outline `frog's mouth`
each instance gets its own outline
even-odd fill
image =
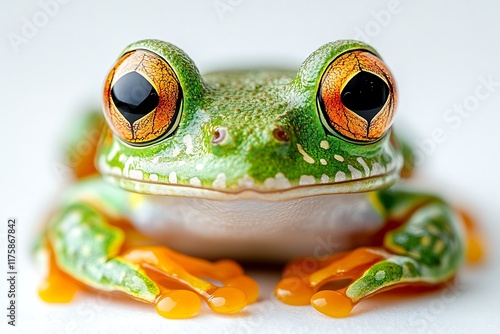
[[[192,197],[223,201],[239,200],[243,199],[248,200],[277,201],[289,200],[307,197],[323,195],[354,193],[374,191],[387,188],[398,180],[400,167],[396,163],[393,168],[383,173],[355,179],[346,180],[338,182],[316,182],[312,184],[293,184],[284,182],[280,183],[280,177],[278,174],[274,183],[271,182],[267,185],[263,184],[259,185],[254,184],[242,185],[238,187],[220,189],[212,187],[208,187],[168,183],[160,183],[149,180],[140,180],[110,173],[104,173],[104,178],[114,184],[129,191],[150,195]]]

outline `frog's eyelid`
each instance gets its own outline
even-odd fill
[[[186,52],[179,48],[175,45],[164,41],[152,39],[145,39],[132,43],[123,50],[121,55],[131,51],[141,50],[153,53],[162,58],[168,63],[177,76],[184,95],[184,102],[187,106],[197,102],[201,96],[205,93],[206,88],[199,71],[196,65]]]

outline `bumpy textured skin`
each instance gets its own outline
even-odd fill
[[[248,189],[266,192],[294,188],[300,185],[325,184],[331,185],[352,179],[365,179],[357,184],[362,190],[373,190],[392,182],[403,161],[397,149],[390,141],[388,135],[375,143],[367,145],[354,144],[326,132],[319,118],[316,96],[321,76],[327,65],[338,55],[355,48],[377,53],[371,48],[361,42],[343,41],[327,44],[312,54],[302,65],[297,73],[285,71],[230,71],[208,74],[202,79],[193,63],[182,51],[167,43],[156,41],[133,43],[126,51],[136,48],[143,48],[163,55],[176,71],[184,93],[183,114],[178,128],[170,138],[153,145],[138,149],[121,141],[110,133],[103,140],[98,160],[99,171],[123,187],[144,193],[213,197],[205,192],[188,189],[159,188],[163,184],[212,189],[233,193]],[[216,146],[210,143],[215,131],[221,128],[227,129],[226,141]],[[277,127],[289,133],[290,141],[284,142],[274,139],[273,132]],[[340,192],[315,186],[314,189],[325,193]],[[389,178],[383,182],[373,176],[385,176]],[[352,192],[350,186],[342,192]],[[144,184],[152,181],[156,185]]]
[[[126,48],[122,54],[134,49],[145,49],[161,55],[176,72],[183,92],[182,116],[177,128],[170,137],[147,146],[134,147],[117,138],[109,129],[105,129],[96,162],[105,179],[126,189],[112,188],[94,179],[82,182],[69,191],[56,215],[52,217],[46,234],[59,266],[73,277],[98,289],[122,291],[138,299],[151,302],[158,294],[158,287],[139,266],[122,259],[119,252],[124,238],[121,229],[108,225],[110,221],[131,218],[124,213],[134,211],[142,195],[133,195],[128,190],[141,194],[186,196],[228,201],[232,200],[285,201],[307,196],[368,192],[372,207],[386,223],[391,223],[396,227],[387,232],[382,245],[391,255],[370,267],[346,289],[346,296],[354,303],[384,288],[403,283],[413,282],[440,283],[452,277],[463,261],[464,247],[458,220],[443,200],[430,195],[386,189],[396,181],[403,166],[403,156],[397,141],[391,139],[390,131],[378,141],[368,144],[356,144],[326,131],[321,122],[316,98],[319,84],[326,67],[339,55],[353,49],[365,50],[379,56],[369,45],[354,41],[340,41],[326,44],[305,60],[297,73],[286,71],[231,71],[208,74],[202,78],[192,60],[177,47],[161,41],[148,40],[135,43]],[[214,133],[223,128],[227,138],[221,143],[213,144]],[[281,140],[272,133],[277,129],[284,131],[289,140]],[[312,211],[311,219],[320,213]]]

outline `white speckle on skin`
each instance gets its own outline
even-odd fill
[[[157,156],[154,158],[153,158],[152,162],[153,164],[157,164],[159,162],[159,158],[161,157]]]
[[[342,162],[344,161],[344,159],[341,155],[335,154],[334,157],[337,161]]]
[[[169,182],[173,184],[177,184],[177,176],[176,172],[172,171],[169,175]]]
[[[320,143],[320,147],[326,150],[330,148],[329,143],[328,141],[324,140],[323,139]]]
[[[155,182],[159,181],[158,180],[158,175],[156,174],[150,174],[149,176],[149,180]]]
[[[372,175],[380,175],[384,173],[384,169],[383,168],[379,163],[375,162],[372,165]]]
[[[177,147],[173,149],[172,155],[173,157],[177,157],[180,153],[181,152],[181,148]]]
[[[291,186],[290,182],[285,176],[283,173],[277,173],[274,178],[267,178],[264,182],[264,186],[271,189],[283,189],[290,188]]]
[[[327,161],[324,159],[320,159],[320,163],[323,165],[327,165]]]
[[[196,164],[195,169],[200,171],[204,169],[204,165],[200,163],[198,164]]]
[[[191,135],[188,134],[183,137],[183,142],[186,146],[186,154],[193,154],[193,146],[192,139]]]
[[[129,177],[129,171],[130,167],[134,160],[134,158],[132,157],[128,157],[124,164],[123,172],[123,176],[128,177]]]
[[[299,180],[299,185],[311,185],[316,183],[314,177],[310,175],[301,175],[300,179]]]
[[[107,156],[107,161],[112,161],[113,159],[119,151],[119,148],[117,144],[115,142],[112,147]]]
[[[212,184],[213,188],[218,189],[225,189],[226,187],[226,175],[223,173],[219,173],[216,178],[213,182]]]
[[[201,186],[201,182],[199,178],[195,177],[194,177],[190,179],[190,184],[193,186],[199,187]]]
[[[138,180],[143,180],[143,172],[140,170],[130,170],[129,175],[130,178]]]
[[[335,181],[337,182],[341,182],[346,180],[346,174],[344,172],[340,171],[338,171],[335,175]]]
[[[127,158],[128,157],[124,154],[120,154],[118,161],[119,160],[122,164]]]
[[[330,178],[329,177],[328,175],[324,174],[322,174],[321,179],[321,183],[328,183]]]
[[[277,173],[275,177],[276,181],[276,184],[281,188],[287,188],[291,187],[291,185],[289,181],[285,176],[283,173]]]
[[[303,147],[299,144],[297,144],[297,148],[299,152],[303,157],[303,159],[307,162],[311,164],[314,164],[314,159],[307,154],[308,153],[304,151]]]
[[[348,168],[351,173],[351,179],[358,179],[362,178],[362,173],[351,165],[347,165]]]
[[[186,164],[186,162],[184,161],[179,161],[178,164],[180,166],[182,166]]]
[[[367,177],[370,176],[370,169],[366,163],[361,156],[357,158],[358,164],[359,162],[362,167],[363,167],[365,174]]]
[[[106,163],[106,158],[104,156],[100,156],[98,160],[98,166],[102,166],[103,171],[105,170],[109,170],[110,168],[107,162]],[[65,168],[68,168],[66,165]]]
[[[384,279],[385,279],[386,275],[386,272],[382,270],[379,270],[375,275],[375,280],[380,281]]]
[[[243,188],[253,188],[255,183],[253,178],[246,174],[242,177],[242,178],[238,180],[238,185]]]

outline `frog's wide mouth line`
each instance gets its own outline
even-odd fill
[[[396,169],[385,173],[359,179],[330,183],[293,186],[289,188],[265,190],[244,188],[235,190],[234,191],[189,185],[160,183],[155,183],[150,181],[121,177],[110,174],[103,174],[104,178],[114,184],[129,191],[147,195],[168,196],[192,197],[222,201],[243,200],[282,201],[314,196],[325,195],[368,192],[379,190],[388,187],[393,184],[398,180],[399,176],[398,170]]]

